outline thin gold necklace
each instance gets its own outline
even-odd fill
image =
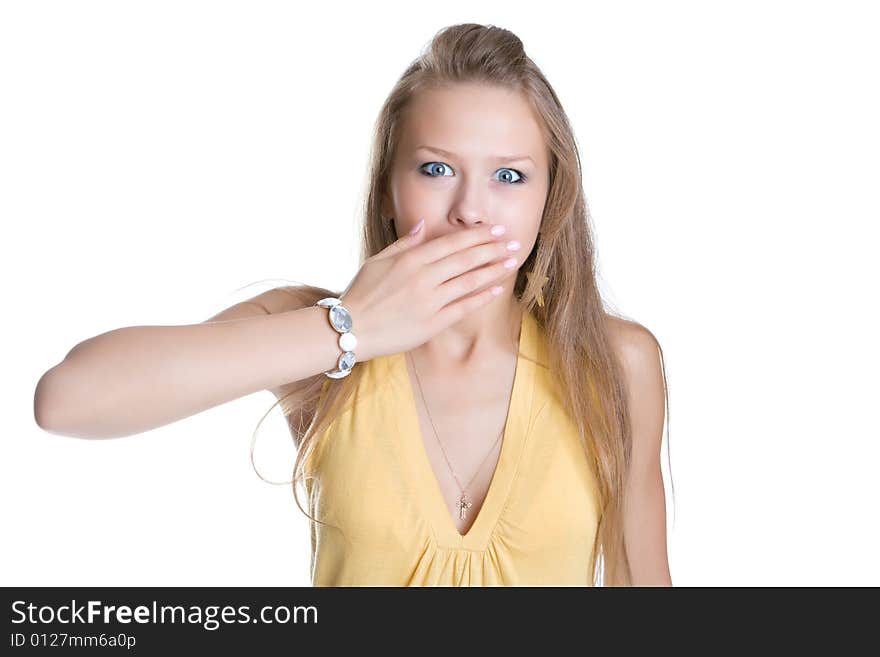
[[[457,477],[437,432],[423,393],[418,373],[411,355],[407,351],[407,356],[412,364],[421,396],[434,434],[440,447],[449,469],[461,493],[456,503],[460,519],[465,519],[467,510],[472,507],[472,503],[465,492],[480,471],[497,444],[504,434],[504,428],[478,467],[474,475],[466,486],[462,487]]]

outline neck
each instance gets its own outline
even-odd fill
[[[453,368],[465,368],[487,362],[501,353],[516,353],[523,312],[519,304],[512,295],[503,295],[484,306],[468,314],[465,318],[436,334],[428,341],[411,351],[418,362],[427,367],[444,369]]]

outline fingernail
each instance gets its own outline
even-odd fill
[[[513,268],[516,264],[517,263],[516,258],[512,257],[510,258],[509,258],[503,262],[503,266],[506,268]]]
[[[417,225],[409,232],[409,235],[414,235],[419,232],[422,227],[424,223],[424,219],[421,219]]]
[[[503,235],[506,231],[506,226],[498,224],[492,227],[490,231],[492,235],[498,236]]]
[[[515,240],[512,240],[507,243],[507,250],[515,251],[520,249],[520,245],[521,246],[519,242]]]

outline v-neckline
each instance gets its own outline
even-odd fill
[[[408,461],[414,468],[413,486],[418,504],[430,521],[439,545],[445,547],[484,550],[487,546],[492,532],[500,517],[509,495],[523,447],[531,404],[533,373],[531,364],[523,361],[524,346],[533,344],[533,317],[525,310],[521,321],[517,360],[499,457],[485,497],[475,519],[466,533],[461,534],[455,524],[426,451],[415,400],[415,394],[406,361],[406,352],[398,352],[392,356],[404,402],[401,417],[402,441],[410,456]]]

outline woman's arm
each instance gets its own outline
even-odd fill
[[[78,343],[61,362],[49,370],[39,379],[34,398],[35,421],[49,432],[81,438],[115,438],[139,433],[167,424],[252,393],[275,388],[335,369],[339,355],[338,334],[328,323],[326,307],[302,307],[288,295],[272,290],[236,305],[200,324],[172,326],[139,326],[119,328]],[[270,315],[261,306],[272,309]]]
[[[660,463],[660,451],[665,410],[665,396],[659,345],[654,336],[644,327],[636,323],[618,321],[614,335],[628,390],[628,405],[632,426],[632,454],[630,475],[627,485],[624,513],[624,538],[631,570],[633,586],[672,586],[668,562],[665,494]]]

